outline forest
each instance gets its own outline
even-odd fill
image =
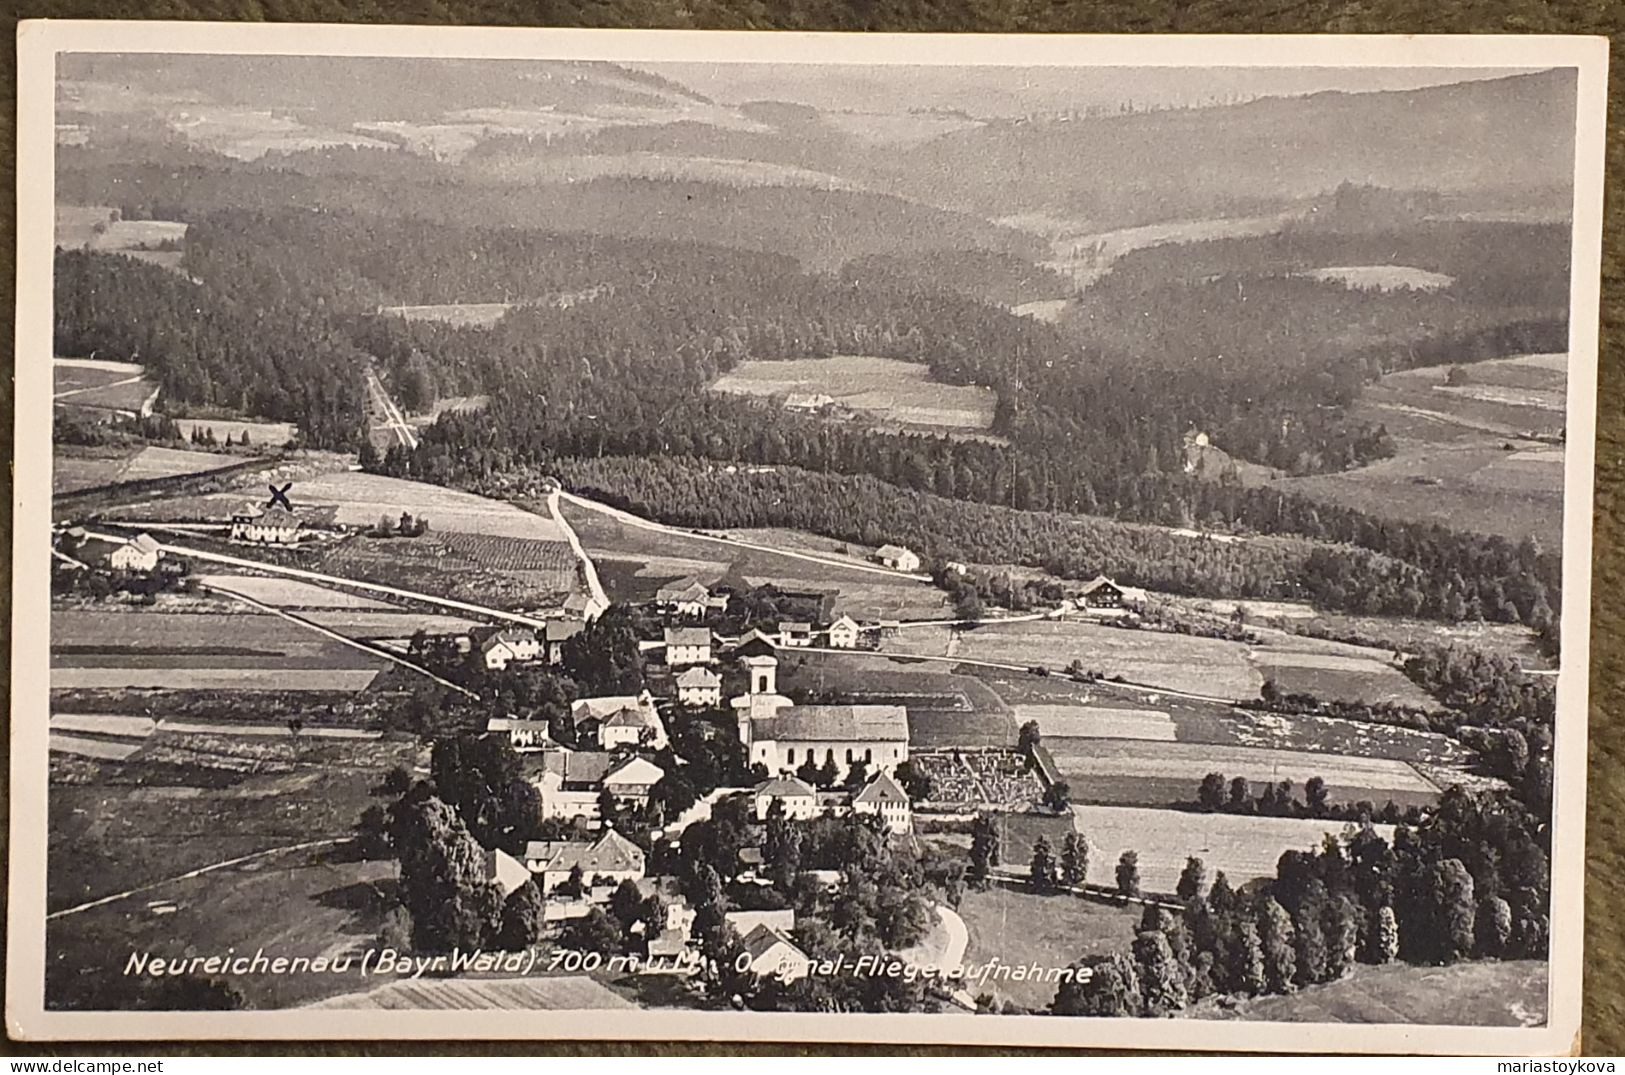
[[[1344,408],[1375,371],[1429,362],[1452,339],[1480,357],[1539,346],[1562,329],[1535,290],[1529,308],[1500,306],[1513,283],[1471,266],[1485,251],[1474,229],[1440,240],[1434,264],[1458,274],[1465,292],[1364,292],[1287,274],[1181,281],[1157,267],[1175,254],[1151,250],[1127,257],[1088,294],[1082,321],[1049,326],[969,295],[934,289],[900,262],[869,258],[843,277],[804,272],[790,257],[698,244],[464,228],[346,213],[230,211],[194,215],[181,275],[107,254],[58,254],[57,349],[146,362],[171,400],[296,421],[313,446],[351,448],[361,431],[358,370],[373,363],[411,407],[427,407],[437,395],[490,394],[488,410],[442,416],[414,453],[367,461],[378,470],[440,483],[484,484],[505,471],[554,468],[561,459],[652,455],[754,463],[879,480],[857,489],[885,500],[888,486],[984,505],[1242,533],[1298,536],[1377,554],[1337,553],[1274,581],[1271,592],[1298,591],[1331,608],[1534,623],[1549,615],[1558,584],[1557,558],[1530,545],[1385,520],[1265,488],[1183,474],[1183,436],[1212,429],[1237,455],[1298,473],[1339,469],[1386,453],[1386,432],[1346,420]],[[716,395],[707,386],[742,360],[821,357],[848,352],[924,363],[940,382],[991,386],[998,396],[993,430],[1008,443],[891,433],[785,413],[768,402]],[[602,286],[591,301],[517,306],[487,330],[379,315],[380,304],[520,300]],[[1002,543],[994,562],[1078,564],[1076,550]],[[1541,276],[1559,254],[1531,243],[1530,272]],[[1146,319],[1123,311],[1157,309],[1156,332],[1133,333]],[[1223,263],[1245,267],[1259,256],[1247,246]],[[1134,558],[1159,580],[1181,573]],[[1425,347],[1416,345],[1417,320],[1433,325]]]

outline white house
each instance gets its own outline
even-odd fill
[[[538,878],[544,894],[550,893],[569,878],[573,870],[580,869],[584,887],[603,885],[614,886],[625,880],[640,881],[645,877],[645,853],[625,837],[611,829],[606,831],[595,841],[532,841],[527,844],[524,855],[525,866]]]
[[[724,919],[742,939],[760,926],[765,925],[787,934],[794,929],[796,922],[796,912],[792,907],[772,910],[746,910],[725,912]]]
[[[918,555],[910,549],[898,545],[888,544],[877,549],[876,558],[883,565],[898,571],[911,572],[918,572],[922,563]]]
[[[303,532],[303,523],[296,514],[278,505],[267,508],[243,512],[233,515],[229,534],[230,540],[265,545],[292,545],[297,543]]]
[[[749,959],[748,968],[761,977],[774,977],[787,984],[805,977],[809,971],[810,960],[796,945],[788,933],[766,924],[760,924],[741,940]]]
[[[716,706],[721,704],[721,677],[707,668],[700,666],[692,666],[676,677],[676,685],[680,704],[693,707]]]
[[[604,777],[600,786],[622,801],[641,803],[647,800],[654,785],[665,776],[665,771],[653,762],[644,757],[632,757],[610,770]]]
[[[602,747],[606,741],[602,734],[602,726],[622,711],[630,709],[637,711],[637,718],[623,717],[617,722],[617,729],[608,739],[620,745],[643,745],[655,750],[663,749],[667,742],[666,731],[651,694],[646,690],[635,696],[607,696],[579,699],[571,705],[572,720],[578,729],[589,720],[595,722],[599,728],[598,738]],[[645,741],[642,737],[641,728],[652,728],[652,735]]]
[[[709,663],[711,659],[712,636],[708,627],[665,627],[664,632],[667,665],[674,668]]]
[[[648,746],[654,749],[660,749],[655,744],[656,733],[663,730],[658,717],[652,718],[637,706],[626,706],[609,715],[598,724],[598,739],[600,748],[607,752],[626,747]]]
[[[486,727],[487,734],[502,734],[507,736],[516,751],[534,751],[556,746],[550,734],[548,722],[518,718],[493,717],[488,719]]]
[[[775,802],[783,804],[784,816],[791,820],[807,820],[818,816],[819,810],[817,794],[814,788],[796,777],[782,777],[768,780],[752,789],[751,796],[755,816],[758,821],[766,820]]]
[[[571,594],[562,606],[566,616],[575,618],[585,623],[594,621],[608,609],[608,602],[590,593],[577,592]]]
[[[534,632],[526,628],[516,627],[507,627],[492,633],[480,646],[485,667],[490,670],[501,670],[514,662],[525,663],[535,660],[541,651],[541,643]]]
[[[563,819],[578,818],[595,822],[600,818],[599,798],[604,778],[615,765],[615,758],[607,752],[559,750],[542,754],[538,763],[527,766],[528,780],[538,790],[541,816],[545,819]]]
[[[149,572],[155,569],[162,554],[159,543],[147,533],[142,533],[135,537],[122,543],[112,551],[108,558],[109,565],[116,571]]]
[[[781,645],[787,647],[803,647],[810,646],[813,639],[813,626],[810,622],[800,621],[788,621],[780,624],[779,633],[779,640]]]
[[[676,616],[698,618],[704,616],[709,606],[710,593],[706,587],[695,579],[690,579],[685,582],[672,583],[657,590],[655,604],[662,611]]]
[[[910,832],[912,822],[910,802],[906,793],[888,773],[881,771],[863,789],[853,796],[851,806],[854,813],[879,816],[893,833]]]
[[[848,615],[842,615],[833,622],[828,629],[828,645],[833,648],[855,648],[859,642],[860,630],[858,623]]]

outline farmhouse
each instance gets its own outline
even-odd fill
[[[1110,608],[1143,607],[1145,600],[1145,593],[1141,589],[1120,586],[1111,579],[1102,574],[1085,584],[1078,592],[1076,599],[1082,608]]]
[[[732,649],[732,655],[737,658],[772,656],[776,653],[778,646],[775,636],[753,627],[744,634]]]
[[[617,885],[623,880],[641,881],[645,874],[644,851],[612,829],[606,831],[595,841],[531,841],[525,846],[524,861],[530,872],[538,876],[544,894],[550,893],[569,878],[572,872],[579,869],[584,886]]]
[[[647,800],[654,785],[665,776],[665,771],[647,758],[631,757],[613,769],[604,777],[601,787],[611,793],[618,800],[641,804]]]
[[[693,707],[714,706],[721,705],[721,677],[704,667],[695,666],[689,668],[676,677],[676,685],[680,704]]]
[[[533,660],[540,654],[541,644],[534,632],[526,628],[510,627],[495,631],[481,643],[480,648],[485,667],[490,670],[503,670],[512,662],[526,663]]]
[[[601,750],[610,751],[625,747],[654,746],[657,733],[664,733],[657,716],[652,718],[637,706],[626,706],[609,715],[598,724],[598,739]]]
[[[832,405],[836,402],[833,397],[824,393],[791,393],[785,397],[783,406],[787,409],[804,413],[816,413]]]
[[[906,708],[896,705],[795,705],[787,698],[776,693],[776,658],[759,657],[746,659],[750,693],[732,699],[738,730],[751,764],[761,763],[771,772],[792,772],[810,759],[818,766],[833,761],[839,774],[846,774],[858,760],[872,769],[888,771],[907,759],[909,734]]]
[[[910,549],[898,545],[888,544],[877,549],[875,559],[886,567],[905,572],[916,572],[920,569],[921,561],[918,555]]]
[[[562,607],[566,615],[587,623],[596,620],[608,607],[607,602],[591,594],[578,592],[567,598]]]
[[[775,803],[782,803],[785,818],[792,820],[808,820],[819,814],[816,790],[796,777],[782,777],[768,780],[757,786],[751,792],[754,815],[758,821],[765,820]]]
[[[742,937],[747,936],[759,926],[766,925],[786,933],[794,929],[796,921],[796,915],[793,908],[766,910],[742,910],[725,912],[724,919]]]
[[[708,627],[665,627],[664,632],[667,663],[672,668],[710,663],[711,657],[712,636]]]
[[[853,813],[877,816],[895,833],[905,833],[911,830],[911,810],[908,796],[889,774],[882,771],[851,799]]]
[[[148,534],[142,533],[137,536],[122,543],[111,551],[108,557],[109,566],[116,571],[141,572],[150,572],[156,568],[159,560],[163,556],[159,543]]]
[[[843,615],[830,624],[828,631],[828,645],[832,648],[853,648],[857,646],[860,634],[859,624],[849,616]]]
[[[618,800],[638,804],[647,800],[650,790],[664,775],[664,770],[644,757],[619,758],[605,751],[582,751],[556,750],[545,753],[529,781],[539,790],[542,818],[598,820],[600,813],[599,798],[606,789]]]
[[[506,735],[514,749],[520,751],[541,750],[558,747],[550,734],[548,722],[518,718],[493,717],[487,720],[486,733]]]
[[[649,727],[653,732],[648,744],[653,749],[662,749],[666,744],[666,732],[652,696],[646,689],[637,696],[607,696],[579,699],[571,705],[571,716],[579,738],[583,735],[593,735],[604,741],[599,731],[609,719],[629,709],[637,712],[636,722],[631,718],[622,718],[616,725],[622,730],[615,733],[611,738],[624,739],[631,734],[625,729]]]
[[[809,959],[796,945],[788,934],[769,925],[759,925],[741,942],[749,958],[748,968],[754,973],[764,977],[775,977],[787,985],[806,976],[809,968]]]
[[[485,852],[485,879],[500,886],[503,896],[507,896],[531,880],[531,873],[523,863],[499,849],[493,849]]]
[[[698,618],[704,616],[708,608],[709,590],[697,580],[691,579],[684,583],[672,583],[657,590],[655,603],[659,611],[681,617]]]
[[[584,630],[585,624],[579,620],[567,619],[550,620],[545,624],[543,641],[545,646],[547,663],[554,665],[562,664],[564,643]]]
[[[810,622],[800,621],[789,621],[780,624],[780,645],[787,647],[803,647],[810,646],[813,639],[813,626]]]
[[[293,545],[299,541],[304,532],[303,522],[296,514],[277,504],[268,508],[234,514],[231,523],[229,538],[233,541],[265,545]]]

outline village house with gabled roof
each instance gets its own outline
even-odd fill
[[[748,657],[774,656],[778,648],[776,632],[772,633],[753,627],[743,634],[737,643],[732,647],[731,654],[736,660]]]
[[[268,508],[242,511],[233,515],[228,537],[233,541],[267,545],[296,545],[304,532],[304,524],[297,514],[279,505],[274,505]]]
[[[684,706],[695,707],[718,706],[721,702],[721,677],[707,668],[697,665],[687,669],[675,678],[678,702]]]
[[[108,564],[114,571],[137,572],[150,572],[155,570],[163,554],[159,543],[148,534],[143,532],[115,547],[107,557]]]
[[[901,834],[910,831],[912,826],[911,806],[908,796],[891,775],[883,771],[876,774],[874,778],[851,799],[851,809],[855,814],[879,816],[892,832]]]
[[[766,819],[776,803],[782,804],[785,817],[790,820],[809,820],[819,815],[819,807],[817,793],[813,787],[796,777],[788,776],[769,779],[752,789],[751,794],[754,815],[759,822]]]
[[[680,617],[697,618],[704,616],[707,610],[711,591],[696,579],[690,578],[661,587],[656,591],[655,604],[659,611]]]
[[[665,771],[649,759],[639,756],[626,759],[608,772],[601,782],[601,788],[610,792],[618,800],[640,805],[648,800],[653,787],[665,776]]]
[[[483,663],[488,670],[502,670],[512,663],[527,663],[535,659],[541,653],[541,644],[534,631],[523,627],[514,626],[502,628],[492,633],[479,644]]]
[[[712,634],[708,627],[667,627],[663,632],[667,666],[674,668],[710,663],[711,658]]]
[[[832,648],[856,648],[860,637],[860,627],[856,620],[847,615],[842,615],[831,623],[827,631],[827,637],[828,645]]]
[[[613,829],[607,829],[596,841],[531,841],[525,846],[524,865],[537,877],[545,896],[569,879],[573,871],[579,869],[584,887],[590,890],[599,886],[614,886],[625,880],[640,881],[645,877],[645,854],[639,847]]]
[[[571,716],[579,738],[589,732],[605,750],[612,748],[605,743],[612,743],[618,746],[646,746],[651,749],[663,749],[668,741],[665,727],[651,694],[646,689],[637,695],[607,696],[579,699],[571,704]],[[603,733],[603,726],[616,717],[615,729],[606,737]],[[620,716],[627,709],[635,711],[636,716]],[[643,739],[643,729],[650,729],[648,740]]]
[[[575,618],[585,623],[589,623],[595,620],[607,610],[608,606],[607,602],[589,593],[577,591],[568,597],[562,607],[566,616]]]
[[[810,646],[813,640],[813,624],[806,621],[788,621],[780,624],[779,633],[779,641],[781,646],[788,647],[803,647]]]
[[[1102,574],[1083,585],[1076,594],[1076,600],[1082,608],[1143,608],[1146,600],[1145,590],[1121,586]]]
[[[758,926],[740,941],[748,957],[748,969],[759,976],[776,978],[787,985],[809,974],[810,961],[788,933],[765,923]]]
[[[551,619],[546,622],[543,629],[543,643],[545,647],[545,659],[549,665],[562,664],[564,643],[579,634],[586,628],[582,621],[574,619]]]
[[[485,872],[485,879],[498,885],[504,898],[531,880],[532,875],[526,865],[498,848],[486,851],[484,856]]]
[[[883,565],[894,570],[913,573],[919,571],[921,566],[920,557],[914,551],[899,545],[887,544],[880,547],[875,554],[875,559]]]

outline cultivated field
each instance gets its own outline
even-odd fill
[[[232,614],[161,612],[133,608],[113,609],[54,609],[52,616],[52,689],[143,688],[356,691],[366,688],[387,662],[271,615],[246,612]]]
[[[240,461],[240,457],[216,453],[190,451],[151,446],[138,449],[119,449],[68,447],[58,446],[53,453],[53,493],[65,493],[123,482],[197,474],[230,466]]]
[[[970,939],[965,958],[967,966],[979,966],[997,959],[1006,971],[995,970],[986,981],[967,980],[966,989],[974,995],[986,993],[1037,1012],[1045,1009],[1056,994],[1057,982],[1029,979],[1021,981],[1005,975],[1016,967],[1064,968],[1082,957],[1126,950],[1134,939],[1139,919],[1139,908],[1120,908],[1066,894],[1042,895],[996,884],[985,890],[968,890],[957,909],[967,925]]]
[[[613,601],[648,601],[662,585],[691,576],[710,586],[722,580],[741,588],[770,583],[787,590],[834,594],[833,613],[847,612],[858,618],[932,618],[946,614],[946,594],[927,583],[852,567],[803,560],[769,551],[741,547],[688,534],[655,531],[628,524],[606,513],[563,501],[561,511],[598,567],[601,579]],[[785,545],[793,551],[816,551],[817,537]]]
[[[394,606],[374,599],[344,592],[296,579],[268,576],[202,574],[193,576],[201,583],[230,591],[277,607],[289,609],[308,609],[393,610]]]
[[[1566,375],[1563,356],[1535,355],[1466,364],[1467,384],[1445,385],[1449,367],[1432,367],[1389,374],[1367,388],[1351,413],[1356,419],[1383,424],[1396,441],[1396,455],[1368,466],[1335,474],[1285,479],[1275,484],[1335,503],[1405,520],[1442,523],[1519,540],[1532,534],[1549,548],[1561,545],[1563,465],[1561,446],[1531,438],[1559,436],[1565,426]]]
[[[467,327],[486,328],[496,324],[515,304],[503,302],[484,303],[461,303],[417,305],[386,307],[381,312],[397,316],[409,321],[426,321],[443,323],[455,327]]]
[[[930,380],[928,366],[867,356],[836,356],[831,358],[744,362],[710,386],[717,392],[764,397],[781,397],[793,394],[828,395],[837,403],[877,420],[900,425],[982,430],[991,427],[996,399],[991,389],[941,384]]]
[[[138,366],[133,372],[122,372],[57,360],[53,367],[53,399],[56,404],[99,411],[113,410],[136,413],[141,411],[155,395],[158,387],[146,378]]]
[[[317,1008],[356,1010],[538,1010],[587,1011],[637,1007],[634,1003],[591,977],[581,976],[503,978],[415,979],[395,982],[363,992],[340,995],[307,1006]]]
[[[848,704],[898,704],[908,707],[911,747],[918,750],[1014,746],[1018,728],[1009,710],[988,687],[973,677],[950,674],[945,664],[927,668],[900,666],[870,658],[824,654],[789,655],[781,650],[780,690],[809,690],[823,696],[837,696]]]
[[[1044,737],[1076,737],[1174,741],[1177,737],[1177,726],[1167,711],[1161,710],[1078,706],[1062,704],[1023,704],[1014,706],[1015,718],[1021,725],[1036,720]]]
[[[1373,801],[1378,807],[1390,798],[1403,805],[1433,803],[1439,790],[1407,763],[1390,759],[1255,747],[1179,742],[1047,737],[1043,741],[1070,786],[1075,801],[1115,805],[1159,806],[1195,801],[1199,783],[1209,772],[1220,772],[1229,780],[1239,776],[1261,788],[1265,782],[1292,781],[1295,794],[1301,798],[1304,782],[1317,775],[1326,781],[1329,798],[1335,802]]]
[[[1077,659],[1088,669],[1153,686],[1232,699],[1255,698],[1264,678],[1248,663],[1243,645],[1219,640],[1144,630],[1131,630],[1077,622],[1033,621],[1003,625],[989,623],[972,630],[951,633],[912,629],[901,631],[884,643],[884,650],[956,657],[1022,666],[1041,664],[1058,669]]]
[[[1188,857],[1202,858],[1209,883],[1217,871],[1223,871],[1231,884],[1237,887],[1255,878],[1274,877],[1278,859],[1284,851],[1318,849],[1326,833],[1342,833],[1344,823],[1306,819],[1259,817],[1094,805],[1073,807],[1077,830],[1085,835],[1090,849],[1087,881],[1092,884],[1116,888],[1115,868],[1123,851],[1135,850],[1143,891],[1172,894]],[[1025,863],[1031,855],[1028,848],[1004,848],[1006,864]],[[1392,826],[1378,825],[1376,831],[1391,840]]]
[[[296,484],[291,494],[296,503],[338,504],[337,522],[347,525],[374,525],[381,517],[398,518],[404,511],[428,520],[432,532],[444,531],[491,537],[523,538],[541,542],[563,542],[563,536],[549,517],[530,512],[512,504],[438,486],[355,471],[342,471],[308,478]]]
[[[569,544],[563,540],[551,540],[446,531],[440,537],[448,548],[491,569],[506,572],[522,571],[535,575],[537,582],[544,578],[551,580],[552,588],[567,590],[575,586],[578,563]]]
[[[1193,1018],[1354,1024],[1399,1022],[1423,1025],[1458,1025],[1469,1012],[1472,1025],[1520,1027],[1544,1025],[1547,1010],[1548,964],[1540,961],[1474,961],[1443,967],[1405,965],[1356,966],[1350,976],[1334,983],[1309,987],[1289,996],[1267,996],[1248,999],[1228,1009],[1209,1003],[1190,1013]]]
[[[1325,652],[1339,644],[1304,639],[1285,641],[1250,650],[1249,657],[1261,676],[1274,682],[1283,693],[1308,693],[1318,698],[1357,701],[1372,703],[1390,702],[1428,709],[1436,707],[1436,702],[1391,662],[1374,655],[1373,651],[1361,651],[1345,646],[1339,648],[1362,654],[1353,656],[1348,652]]]
[[[455,552],[433,530],[425,537],[376,539],[362,536],[352,537],[327,550],[315,568],[329,574],[475,604],[505,608],[542,606],[557,601],[561,589],[552,585],[539,586],[528,580],[523,572],[503,573]]]

